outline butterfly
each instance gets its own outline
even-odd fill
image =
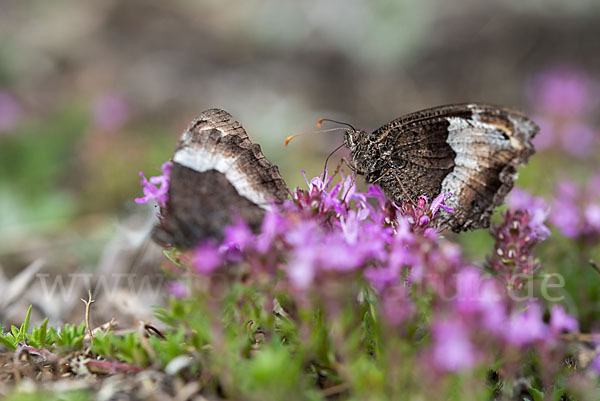
[[[379,185],[388,197],[398,203],[415,201],[421,195],[431,200],[441,193],[452,193],[445,203],[455,210],[453,214],[442,210],[437,223],[456,232],[488,227],[493,209],[502,203],[513,186],[517,166],[526,163],[535,150],[530,140],[539,132],[539,127],[521,112],[508,108],[476,103],[439,106],[412,113],[394,120],[371,133],[361,130],[350,129],[345,131],[344,142],[349,149],[356,173],[364,176],[367,182]]]
[[[242,125],[233,119],[228,112],[218,109],[210,109],[201,113],[182,134],[172,158],[167,203],[161,212],[162,217],[152,233],[152,238],[161,245],[177,246],[183,249],[191,248],[203,240],[211,238],[222,239],[224,227],[233,223],[235,218],[243,218],[253,230],[257,230],[260,226],[266,210],[273,204],[287,199],[289,194],[287,187],[276,166],[267,160],[261,150],[260,145],[252,143]]]

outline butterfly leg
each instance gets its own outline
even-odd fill
[[[373,181],[372,184],[375,184],[383,178],[388,174],[393,171],[393,168],[389,168],[386,172]]]
[[[394,176],[399,184],[404,194],[410,203],[414,205],[417,205],[417,202],[414,201],[411,196],[407,191],[399,177],[398,177],[396,173],[394,173]]]
[[[349,169],[353,172],[356,172],[356,167],[351,164],[346,158],[342,158],[338,163],[334,172],[331,176],[332,177],[336,176],[340,171],[344,163],[345,164],[346,164]]]
[[[347,195],[350,193],[350,189],[355,185],[356,181],[356,174],[354,174],[351,181],[350,186],[347,188],[345,193],[342,198],[342,202],[345,202],[346,200]]]

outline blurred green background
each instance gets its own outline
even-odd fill
[[[370,131],[405,113],[446,103],[478,101],[515,107],[550,120],[536,86],[548,71],[575,75],[586,89],[583,111],[575,116],[588,127],[584,153],[565,149],[580,138],[540,142],[540,151],[522,172],[518,184],[537,194],[549,194],[559,176],[587,177],[595,170],[597,159],[600,6],[597,0],[546,1],[416,0],[256,0],[236,1],[222,0],[34,1],[3,0],[0,13],[0,264],[10,277],[37,257],[45,257],[51,270],[94,268],[121,223],[139,215],[137,227],[147,231],[154,212],[132,202],[140,193],[138,171],[157,176],[159,165],[170,157],[182,129],[201,111],[215,106],[227,110],[242,123],[253,140],[261,144],[268,159],[277,164],[290,187],[302,184],[301,168],[311,177],[321,172],[326,155],[343,141],[341,133],[298,138],[285,149],[282,141],[290,134],[313,130],[318,117],[336,118]],[[491,247],[485,232],[462,235],[469,256],[480,259]]]

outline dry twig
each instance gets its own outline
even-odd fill
[[[90,338],[91,343],[93,344],[94,339],[89,320],[91,304],[95,302],[95,301],[92,297],[91,290],[88,290],[88,300],[81,299],[82,303],[83,301],[86,306],[85,313],[85,321],[86,331],[87,331]]]

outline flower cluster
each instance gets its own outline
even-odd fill
[[[550,231],[544,224],[550,209],[543,199],[532,196],[517,188],[513,192],[509,200],[509,208],[503,215],[503,220],[502,224],[491,229],[491,234],[496,240],[493,252],[487,259],[489,268],[501,277],[506,284],[515,289],[522,289],[528,281],[537,273],[541,266],[534,256],[533,251],[537,244],[545,239],[550,235]]]
[[[587,243],[596,243],[600,237],[600,173],[597,173],[584,185],[580,187],[573,181],[562,181],[557,184],[553,202],[552,213],[549,220],[567,237],[577,239]]]
[[[534,77],[529,84],[528,93],[531,104],[537,108],[537,113],[533,119],[540,125],[541,133],[534,140],[537,150],[552,147],[559,147],[574,156],[579,157],[591,155],[597,142],[598,133],[591,123],[589,117],[596,110],[599,87],[598,83],[592,80],[589,76],[573,66],[558,66]]]
[[[414,230],[421,230],[424,232],[433,230],[430,224],[436,217],[439,210],[442,209],[450,213],[454,213],[454,210],[444,204],[445,197],[452,196],[452,193],[442,193],[436,197],[430,205],[428,205],[428,201],[426,197],[420,196],[415,204],[411,202],[404,202],[401,207],[402,215],[407,216]]]
[[[531,302],[521,305],[510,297],[511,292],[494,276],[484,275],[480,269],[472,267],[462,267],[456,275],[453,297],[444,298],[445,302],[434,305],[431,328],[434,340],[430,351],[434,366],[439,370],[454,371],[472,367],[479,362],[494,362],[490,358],[490,350],[502,351],[510,348],[520,350],[532,346],[541,351],[555,348],[559,335],[566,331],[578,331],[578,323],[574,318],[566,313],[563,307],[556,305],[550,309],[550,322],[544,321],[542,304]]]
[[[325,171],[324,176],[306,180],[308,189],[296,189],[285,202],[272,206],[266,213],[259,233],[255,234],[242,219],[225,228],[223,242],[206,241],[200,244],[190,253],[189,261],[197,274],[210,276],[240,271],[246,285],[265,283],[286,293],[298,304],[309,302],[326,302],[308,309],[336,310],[365,298],[364,293],[374,294],[368,297],[391,333],[400,333],[408,327],[431,331],[431,341],[422,354],[424,366],[433,366],[439,371],[454,371],[471,368],[487,359],[491,345],[497,352],[505,348],[554,347],[562,330],[577,330],[577,322],[558,306],[551,309],[549,322],[544,321],[542,304],[532,302],[522,305],[511,299],[507,285],[512,275],[533,275],[540,267],[533,255],[534,246],[551,234],[544,224],[549,212],[548,206],[540,199],[515,189],[510,201],[511,208],[504,214],[504,223],[492,229],[496,242],[494,253],[487,259],[491,270],[498,274],[486,275],[482,270],[465,264],[458,246],[440,237],[436,221],[439,211],[454,212],[443,203],[450,194],[442,194],[431,202],[421,196],[415,204],[408,202],[398,205],[388,200],[378,186],[371,186],[366,193],[358,192],[352,175],[334,184]],[[146,197],[137,201],[157,200],[162,205],[166,202],[170,164],[165,163],[162,176],[142,180]],[[188,297],[189,291],[182,280],[168,283],[168,290],[176,297]],[[430,319],[423,327],[422,299],[428,299]],[[518,289],[522,282],[513,280],[513,287]]]
[[[558,306],[552,309],[550,322],[544,322],[542,305],[535,303],[520,305],[511,299],[503,280],[494,275],[486,276],[481,269],[468,266],[463,260],[458,246],[440,237],[436,225],[436,217],[440,209],[453,211],[443,204],[448,194],[442,194],[430,203],[422,196],[416,204],[406,203],[399,206],[387,200],[379,187],[371,186],[365,194],[357,191],[353,176],[347,177],[336,184],[326,175],[307,180],[308,190],[296,189],[289,200],[280,205],[275,205],[266,213],[260,233],[254,234],[242,219],[225,229],[222,243],[204,242],[193,251],[191,259],[196,272],[203,275],[227,274],[235,264],[236,269],[246,269],[245,282],[272,283],[301,303],[309,299],[326,299],[330,303],[319,307],[335,309],[348,302],[357,302],[363,291],[374,292],[375,306],[391,333],[402,332],[403,328],[423,324],[418,305],[421,299],[430,299],[431,322],[426,330],[432,331],[431,343],[424,353],[423,364],[434,366],[440,371],[453,371],[470,368],[485,360],[492,340],[497,351],[507,347],[553,347],[558,334],[564,330],[576,330],[577,322]],[[512,202],[520,210],[507,212],[504,225],[492,230],[497,239],[495,254],[489,260],[492,267],[502,278],[510,272],[534,273],[539,267],[532,255],[533,246],[550,234],[544,223],[549,208],[538,199],[517,191]],[[185,289],[178,283],[169,285],[175,296],[185,296]],[[361,282],[367,286],[360,290],[351,284]]]

